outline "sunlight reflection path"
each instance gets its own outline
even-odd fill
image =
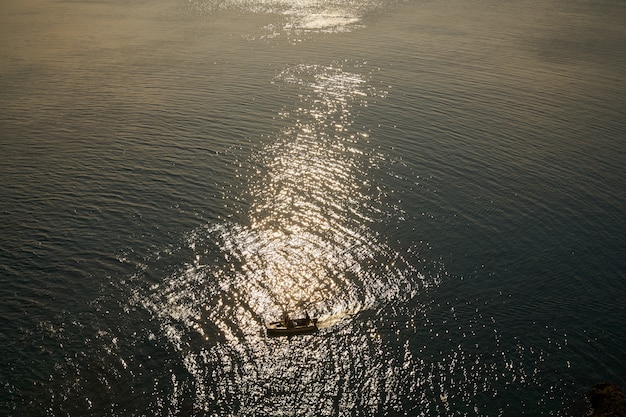
[[[356,112],[373,97],[385,96],[370,85],[369,76],[346,70],[347,65],[363,72],[361,66],[342,62],[329,66],[299,65],[285,69],[273,80],[299,89],[299,105],[280,114],[287,127],[250,161],[251,173],[247,195],[249,210],[246,224],[227,222],[198,229],[187,238],[196,260],[161,286],[155,286],[150,297],[139,296],[140,302],[157,316],[168,339],[183,358],[183,365],[194,381],[195,406],[205,411],[232,409],[249,416],[267,413],[291,415],[297,402],[297,415],[332,415],[358,404],[361,409],[377,410],[401,381],[380,385],[390,370],[379,361],[384,355],[374,322],[351,323],[347,318],[380,305],[414,297],[422,289],[439,284],[438,272],[426,274],[418,270],[420,260],[415,248],[403,248],[403,254],[390,247],[374,226],[390,216],[397,216],[396,207],[381,200],[380,186],[370,177],[377,155],[367,148],[368,129],[354,127]],[[264,337],[263,321],[281,316],[283,311],[320,316],[321,333],[337,334],[333,339],[304,337],[287,343]]]
[[[384,3],[378,0],[364,0],[360,1],[346,0],[327,0],[323,1],[311,0],[293,0],[289,1],[275,0],[256,1],[244,0],[188,0],[187,8],[193,15],[214,13],[218,11],[242,11],[267,15],[274,15],[277,20],[263,28],[260,34],[246,36],[249,40],[275,38],[285,36],[295,43],[305,40],[307,36],[312,34],[349,32],[364,26],[363,21],[365,16],[373,11],[383,7]]]
[[[542,351],[526,350],[520,342],[503,349],[495,318],[483,316],[475,300],[456,300],[456,304],[439,304],[425,296],[429,288],[438,287],[447,274],[442,265],[422,257],[416,244],[393,246],[384,227],[386,220],[404,218],[395,201],[390,202],[378,169],[384,159],[368,143],[369,130],[355,127],[359,108],[385,93],[372,88],[361,66],[342,62],[331,66],[297,65],[281,72],[273,82],[297,88],[299,103],[281,114],[285,127],[248,162],[247,214],[239,222],[227,221],[196,229],[186,239],[192,260],[144,294],[136,292],[133,299],[153,314],[166,338],[180,359],[184,374],[172,372],[168,403],[177,405],[192,396],[194,411],[205,414],[250,416],[265,415],[333,416],[349,413],[361,416],[407,412],[412,415],[445,415],[454,410],[473,410],[474,415],[500,415],[502,408],[478,410],[478,404],[492,404],[483,397],[495,398],[513,383],[532,384],[544,358]],[[295,313],[306,311],[320,317],[321,331],[316,335],[285,339],[266,338],[263,321],[279,317],[285,309]]]

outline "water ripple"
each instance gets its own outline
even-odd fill
[[[330,415],[358,404],[366,409],[376,410],[397,386],[379,386],[391,370],[378,362],[382,342],[375,322],[352,323],[350,318],[390,303],[396,304],[439,282],[440,275],[420,270],[419,254],[406,247],[403,254],[393,248],[370,226],[388,216],[396,216],[394,207],[372,194],[366,167],[371,165],[370,157],[358,141],[368,134],[353,126],[355,107],[365,104],[370,97],[385,94],[372,88],[366,75],[345,70],[346,62],[331,66],[299,65],[280,72],[275,82],[295,85],[300,88],[300,104],[293,110],[285,110],[280,116],[288,127],[250,161],[252,172],[246,198],[249,202],[247,221],[243,224],[227,222],[197,229],[187,239],[195,258],[188,265],[145,293],[137,292],[134,301],[148,309],[160,321],[162,332],[183,358],[183,366],[195,381],[195,406],[209,412],[218,403],[243,415],[257,415],[271,409],[273,415],[292,415],[295,403],[297,415]],[[262,321],[280,316],[283,311],[308,312],[319,317],[321,330],[328,338],[304,338],[287,343],[265,338]],[[365,382],[361,390],[347,389],[358,381]]]

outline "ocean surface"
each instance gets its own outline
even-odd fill
[[[626,3],[621,0],[83,0],[2,0],[0,8],[0,416],[548,416],[583,415],[583,394],[594,382],[609,381],[626,388]],[[263,322],[280,318],[284,311],[319,317],[318,334],[287,338],[267,338]]]

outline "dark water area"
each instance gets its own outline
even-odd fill
[[[591,384],[607,380],[626,387],[624,309],[626,229],[626,83],[622,75],[626,62],[626,6],[620,1],[488,1],[363,2],[131,1],[27,1],[3,1],[0,17],[0,415],[415,416],[473,416],[568,415]],[[320,318],[317,334],[288,338],[267,338],[263,322],[280,317],[284,310]]]

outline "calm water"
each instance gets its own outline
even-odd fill
[[[109,1],[4,0],[0,7],[0,415],[432,416],[563,415],[591,384],[608,379],[625,387],[626,173],[626,4],[621,1],[372,0],[354,1],[203,0]],[[262,322],[279,317],[284,309],[320,317],[318,335],[267,339]]]

